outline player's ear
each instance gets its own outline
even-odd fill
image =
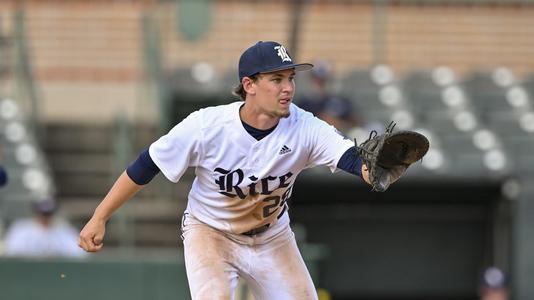
[[[242,82],[243,88],[247,94],[252,94],[252,95],[256,93],[254,82],[251,78],[247,77],[243,77]]]

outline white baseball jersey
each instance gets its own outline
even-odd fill
[[[290,108],[290,117],[281,119],[272,132],[259,141],[250,135],[244,128],[239,115],[239,109],[245,102],[235,102],[230,104],[206,108],[192,113],[149,147],[149,153],[153,161],[170,181],[177,182],[188,167],[195,167],[196,176],[188,197],[187,212],[202,222],[225,232],[239,234],[266,224],[273,225],[287,210],[286,200],[291,196],[292,187],[298,174],[304,169],[319,165],[326,165],[334,172],[339,159],[347,149],[354,145],[352,141],[344,137],[333,127],[293,104]],[[288,218],[281,218],[288,223]]]

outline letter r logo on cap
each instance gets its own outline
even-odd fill
[[[281,57],[283,63],[285,61],[292,62],[292,61],[284,46],[280,45],[279,46],[275,46],[274,49],[278,50],[277,55]]]

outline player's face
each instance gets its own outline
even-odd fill
[[[295,87],[294,76],[295,78],[295,71],[291,69],[261,74],[255,83],[256,87],[255,101],[257,105],[264,113],[277,118],[285,118],[289,116],[290,112],[289,108],[294,95]]]

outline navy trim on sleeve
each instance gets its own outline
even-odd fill
[[[136,184],[141,185],[145,185],[149,183],[160,171],[160,170],[151,158],[149,154],[148,149],[145,149],[139,156],[136,161],[135,161],[128,167],[126,171],[128,175]]]
[[[337,164],[337,168],[338,168],[347,172],[358,176],[363,179],[361,171],[362,166],[363,162],[357,151],[357,147],[353,146],[346,151],[342,156]]]

